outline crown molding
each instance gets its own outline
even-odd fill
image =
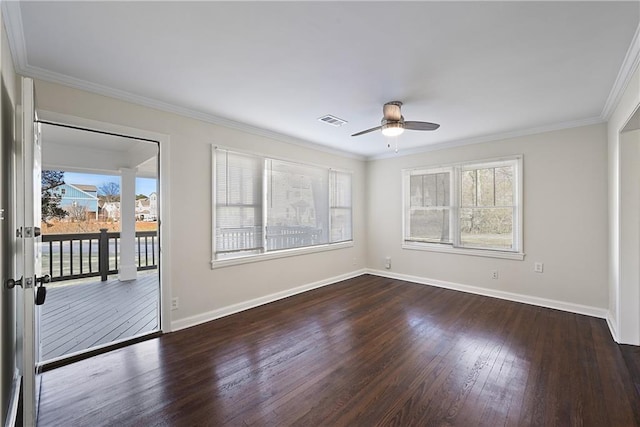
[[[469,139],[449,141],[406,150],[401,150],[397,153],[385,153],[378,155],[367,157],[367,161],[393,158],[406,156],[470,145],[496,141],[520,137],[560,130],[580,127],[603,123],[606,121],[600,117],[592,117],[592,118],[563,122],[539,127],[516,131],[487,135]]]
[[[630,80],[640,64],[640,23],[636,30],[635,34],[627,51],[616,79],[603,108],[601,116],[604,121],[608,121],[611,117],[621,98]]]
[[[27,62],[26,57],[26,44],[24,36],[20,6],[20,1],[1,1],[2,16],[4,21],[11,54],[16,70],[18,71],[25,68]]]

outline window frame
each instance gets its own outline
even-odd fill
[[[523,251],[523,155],[518,155],[441,165],[402,169],[402,249],[419,250],[459,254],[485,257],[523,260],[525,255]],[[464,247],[461,242],[461,229],[460,213],[462,207],[462,174],[463,170],[494,168],[503,165],[514,165],[514,187],[513,224],[512,228],[513,242],[512,249],[486,247],[469,245]],[[426,242],[415,240],[409,240],[410,224],[410,180],[412,175],[438,173],[451,170],[450,209],[450,228],[451,243]]]
[[[212,242],[211,269],[281,258],[346,248],[354,246],[353,225],[353,172],[350,170],[330,167],[322,165],[254,152],[250,152],[212,144],[211,153],[212,164],[211,168],[212,210],[212,230]],[[267,202],[267,169],[266,165],[268,160],[287,162],[300,166],[327,169],[327,186],[331,185],[331,171],[348,174],[350,178],[351,209],[350,213],[351,219],[351,240],[331,242],[331,188],[328,188],[328,193],[326,198],[328,215],[328,243],[292,248],[273,250],[266,250]],[[216,259],[217,186],[216,151],[234,153],[239,155],[256,157],[260,158],[262,174],[262,185],[260,198],[262,211],[263,249],[258,253],[249,253],[235,257],[222,259]]]

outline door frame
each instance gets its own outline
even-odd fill
[[[171,224],[169,203],[170,197],[169,155],[170,151],[170,139],[169,135],[80,117],[68,115],[36,108],[39,120],[53,123],[81,128],[91,131],[106,132],[137,138],[157,141],[159,145],[159,196],[160,200],[159,209],[159,264],[160,286],[160,332],[165,333],[171,331],[171,283],[171,269],[170,265],[171,255],[171,248],[169,244],[171,240]]]

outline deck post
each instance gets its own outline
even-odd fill
[[[107,281],[107,278],[109,270],[109,251],[108,238],[107,233],[108,229],[104,228],[100,228],[100,234],[98,248],[99,268],[101,279],[101,281]]]
[[[135,184],[137,168],[120,168],[121,183],[120,218],[120,255],[118,272],[120,281],[126,281],[135,280],[137,276],[136,249],[135,225],[136,220],[135,215]]]

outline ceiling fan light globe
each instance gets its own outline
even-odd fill
[[[389,137],[393,137],[401,135],[404,131],[404,128],[401,123],[388,123],[383,126],[382,130],[382,134],[385,136]]]

